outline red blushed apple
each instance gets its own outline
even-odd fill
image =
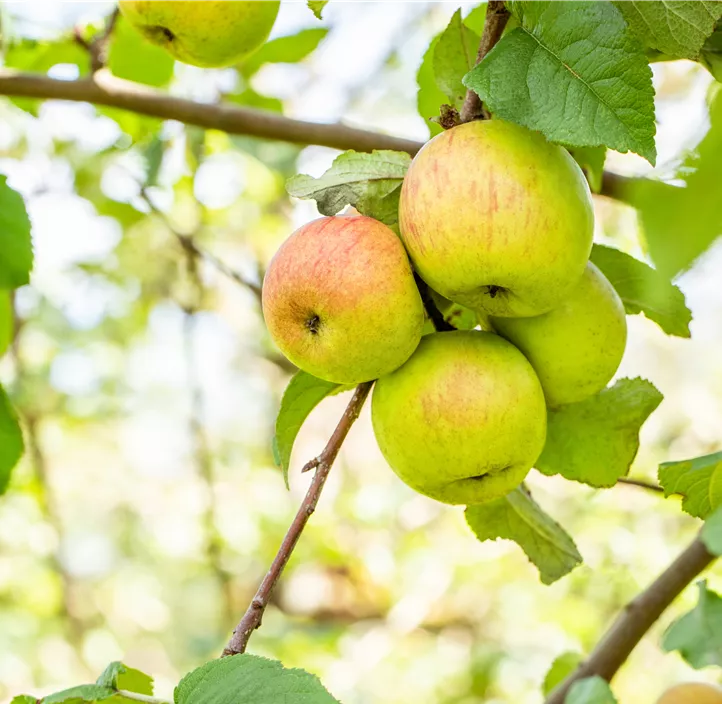
[[[326,380],[346,384],[355,384],[378,378],[395,370],[406,361],[418,346],[424,322],[424,309],[404,247],[394,232],[385,225],[369,217],[336,216],[320,218],[300,228],[289,237],[271,261],[264,280],[262,301],[265,320],[272,337],[283,353],[302,370]]]
[[[496,119],[468,123],[451,129],[433,138],[414,158],[403,184],[399,211],[401,236],[418,273],[430,286],[448,299],[495,316],[531,316],[544,313],[557,306],[579,281],[591,251],[594,219],[590,192],[581,169],[562,147],[548,142],[541,134]]]

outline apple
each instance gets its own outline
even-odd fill
[[[405,362],[414,351],[420,340],[425,317],[424,309],[407,255],[399,238],[389,227],[369,217],[336,216],[317,219],[300,228],[285,241],[271,261],[265,277],[262,295],[263,312],[270,334],[281,350],[299,368],[322,379],[343,384],[354,384],[375,379],[393,371]]]
[[[391,468],[409,486],[424,495],[448,504],[477,504],[502,497],[519,485],[542,452],[546,433],[546,408],[542,388],[534,370],[518,349],[502,338],[490,332],[474,331],[457,331],[431,334],[423,338],[416,351],[402,367],[377,381],[372,400],[372,423],[380,449]]]
[[[259,48],[267,39],[277,16],[281,0],[120,0],[119,7],[126,19],[151,42],[164,48],[174,57],[182,62],[202,67],[223,67],[238,62]]]
[[[560,303],[582,275],[591,250],[594,220],[590,191],[582,171],[564,148],[546,141],[542,135],[510,123],[495,119],[465,123],[436,136],[417,153],[403,182],[399,211],[401,235],[418,274],[436,291],[451,301],[498,316],[533,316],[549,311]]]
[[[626,316],[622,301],[613,286],[594,264],[589,262],[582,277],[557,308],[536,317],[516,318],[490,317],[495,330],[522,351],[535,370],[541,382],[548,404],[553,407],[580,401],[604,388],[617,370],[625,349],[627,334]]]
[[[683,683],[675,686],[669,689],[658,699],[657,704],[722,704],[722,689],[715,684],[701,683]]]

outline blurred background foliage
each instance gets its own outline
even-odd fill
[[[47,692],[94,678],[110,660],[119,659],[156,676],[158,694],[167,696],[182,673],[218,654],[254,592],[306,488],[297,468],[321,449],[348,399],[332,397],[314,412],[297,441],[288,493],[270,452],[275,414],[289,372],[266,336],[256,296],[264,268],[283,238],[316,213],[314,204],[289,200],[283,182],[296,172],[322,174],[336,153],[328,149],[259,141],[88,105],[3,98],[0,102],[0,171],[29,204],[37,259],[32,285],[16,291],[14,303],[18,332],[0,372],[22,416],[29,450],[0,503],[0,702],[22,691]],[[544,587],[520,550],[509,542],[478,544],[465,527],[462,512],[415,495],[387,469],[376,447],[366,413],[354,429],[251,650],[315,672],[345,704],[400,704],[417,700],[438,704],[535,704],[551,661],[564,651],[588,651],[617,610],[669,562],[696,531],[696,522],[679,511],[678,502],[626,485],[602,492],[537,475],[530,477],[537,499],[576,539],[586,563],[552,587]],[[416,76],[429,43],[446,25],[459,3],[330,3],[320,24],[302,3],[284,3],[271,41],[243,65],[226,70],[203,71],[175,63],[118,22],[108,62],[116,75],[201,101],[227,100],[307,119],[355,124],[421,140],[429,136],[428,110],[438,107],[427,62]],[[633,475],[654,478],[657,463],[722,450],[722,284],[722,248],[717,243],[677,280],[694,315],[691,340],[669,337],[640,315],[630,319],[631,340],[619,376],[645,376],[663,392],[666,400],[645,426]],[[112,10],[112,3],[34,2],[2,5],[3,65],[71,80],[89,72],[88,55],[73,38],[74,25],[90,37]],[[670,177],[708,130],[712,79],[701,65],[686,61],[654,64],[660,176]],[[715,675],[689,670],[677,653],[663,654],[657,644],[662,629],[696,600],[691,588],[635,652],[614,685],[621,702],[649,703],[670,682]],[[644,258],[646,247],[632,207],[597,197],[597,238]],[[607,166],[623,175],[647,174],[651,168],[639,157],[609,153]],[[187,245],[188,236],[251,285],[240,285]],[[675,223],[707,217],[703,209],[690,208]],[[710,574],[710,587],[722,588],[722,567]],[[719,161],[713,153],[706,164],[722,178]]]

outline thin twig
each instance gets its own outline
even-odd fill
[[[171,704],[170,701],[126,690],[118,690],[117,693],[121,697],[140,702],[144,702],[146,704]]]
[[[90,58],[91,70],[94,73],[102,69],[107,63],[109,44],[120,13],[117,6],[106,21],[104,30],[88,41],[83,35],[81,27],[74,27],[73,34],[75,42],[88,52]]]
[[[313,461],[316,471],[303,501],[281,544],[280,548],[250,605],[235,630],[223,652],[223,656],[238,654],[245,651],[252,634],[261,624],[263,616],[274,588],[279,580],[310,517],[314,512],[331,468],[350,429],[357,418],[374,382],[365,382],[357,387],[338,424],[321,454]]]
[[[223,597],[222,621],[224,625],[230,623],[234,615],[234,603],[231,574],[222,565],[222,553],[223,541],[218,528],[218,504],[215,491],[215,477],[212,453],[210,449],[203,419],[203,396],[201,384],[196,371],[194,348],[195,329],[198,313],[205,294],[205,288],[198,269],[199,255],[192,250],[187,250],[187,269],[193,288],[193,302],[186,305],[184,309],[183,340],[186,374],[186,384],[190,398],[190,413],[188,419],[188,428],[196,470],[204,486],[207,497],[207,505],[203,516],[206,560],[215,577]]]
[[[650,586],[627,605],[588,658],[548,696],[545,704],[563,704],[570,687],[577,681],[588,677],[599,676],[609,682],[637,645],[661,615],[684,589],[706,568],[717,558],[706,549],[699,535]]]
[[[510,16],[509,12],[506,8],[503,0],[488,0],[484,27],[477,55],[476,66],[480,63],[499,40],[502,35]],[[468,89],[460,114],[461,123],[469,122],[478,119],[486,119],[490,116],[485,110],[479,97],[473,90]]]
[[[234,270],[217,257],[196,243],[194,237],[189,234],[182,233],[175,228],[165,213],[156,206],[145,188],[141,188],[140,195],[153,213],[162,220],[167,229],[175,236],[185,251],[196,257],[203,259],[228,278],[234,281],[251,292],[260,304],[262,293],[261,286],[247,279],[238,272]]]
[[[172,96],[157,90],[115,77],[103,68],[91,77],[71,81],[56,79],[40,74],[16,72],[9,69],[0,69],[0,95],[85,102],[123,109],[140,114],[235,134],[307,145],[319,145],[341,150],[353,149],[364,152],[387,149],[417,154],[423,143],[335,123],[317,123],[291,119],[273,112],[221,103],[202,103]],[[601,194],[619,197],[606,189],[616,175],[606,174]]]
[[[618,478],[618,483],[629,485],[645,489],[657,493],[664,493],[664,489],[657,484],[646,480],[627,477]]]

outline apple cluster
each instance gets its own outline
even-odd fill
[[[283,353],[302,370],[329,381],[350,385],[376,379],[371,408],[373,427],[381,451],[396,475],[420,493],[449,504],[474,504],[500,498],[520,484],[540,456],[546,439],[547,409],[578,402],[602,390],[616,372],[625,349],[627,330],[623,303],[605,276],[589,261],[594,227],[592,197],[581,169],[565,149],[520,126],[494,119],[463,124],[434,137],[415,157],[403,182],[399,210],[400,239],[389,227],[367,216],[322,217],[298,229],[280,248],[270,264],[263,285],[263,313],[271,335]],[[425,333],[425,312],[414,271],[439,295],[478,312],[477,330]]]

